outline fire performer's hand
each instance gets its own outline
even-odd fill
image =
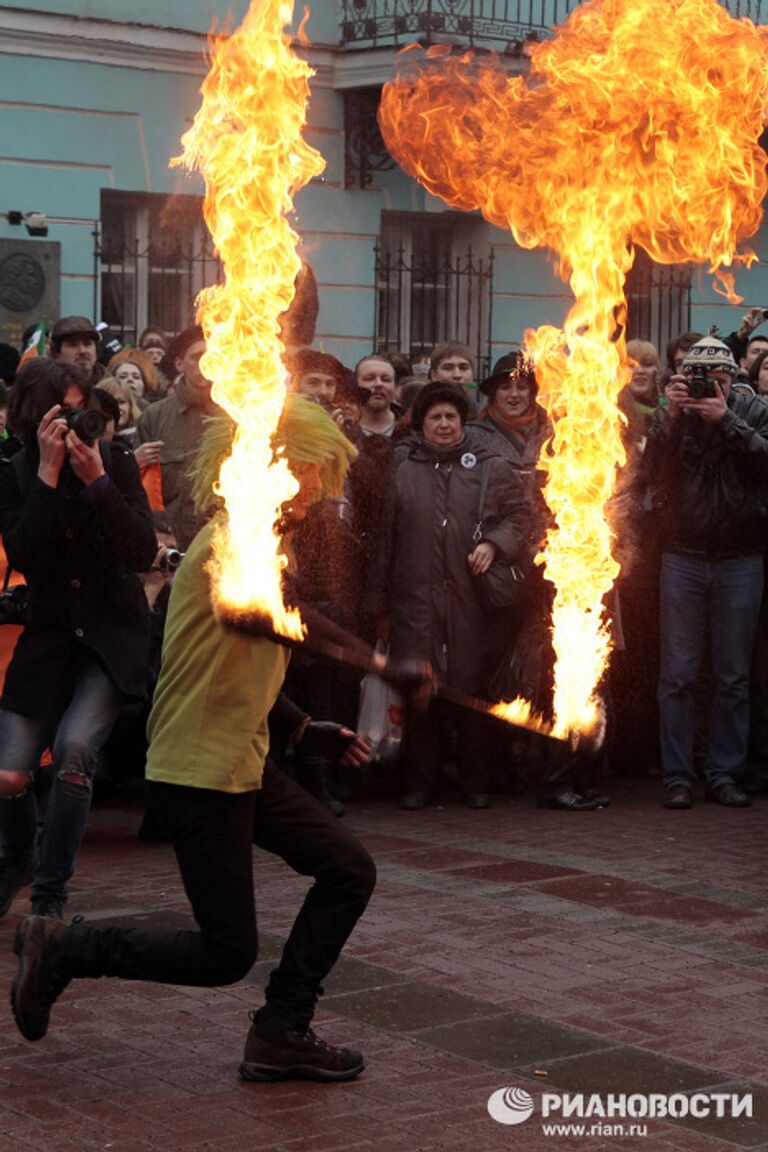
[[[386,666],[379,674],[407,699],[412,708],[418,712],[425,712],[437,690],[437,681],[430,662],[413,659],[397,661],[388,661]]]
[[[310,721],[304,728],[300,741],[302,747],[325,756],[345,766],[360,767],[369,761],[370,755],[370,746],[351,729],[328,721]]]

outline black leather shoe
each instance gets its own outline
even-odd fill
[[[470,792],[463,795],[463,799],[466,806],[473,809],[486,809],[491,807],[491,798],[490,794],[482,792]]]
[[[423,791],[413,791],[404,793],[401,798],[400,807],[402,810],[411,811],[421,810],[427,806],[427,794]]]
[[[590,802],[601,808],[608,807],[611,803],[611,798],[606,795],[597,793],[594,789],[590,789],[582,792],[582,800]]]
[[[679,810],[690,809],[693,804],[693,797],[691,789],[683,785],[670,787],[667,791],[667,797],[663,805],[667,809]]]
[[[602,806],[594,800],[585,799],[579,794],[571,790],[564,789],[555,793],[539,796],[536,801],[537,807],[549,809],[576,811],[593,811]]]
[[[724,806],[739,808],[746,808],[751,807],[751,801],[748,795],[734,784],[727,782],[707,790],[706,799]]]

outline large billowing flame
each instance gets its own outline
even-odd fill
[[[384,89],[379,119],[387,146],[404,169],[456,209],[481,211],[490,222],[510,229],[521,246],[551,248],[576,298],[562,331],[548,327],[524,334],[555,429],[550,455],[541,461],[547,472],[545,496],[556,520],[540,558],[555,589],[552,626],[556,658],[553,732],[558,735],[594,733],[602,712],[596,690],[612,647],[602,604],[618,573],[604,511],[623,455],[616,399],[627,378],[624,337],[616,322],[625,311],[624,284],[638,244],[659,262],[706,261],[736,301],[725,265],[754,260],[753,253],[736,254],[736,244],[758,230],[766,188],[766,156],[758,144],[768,98],[767,29],[734,19],[714,0],[592,0],[576,9],[551,41],[532,47],[530,77],[509,77],[497,62],[445,55],[445,49],[430,49],[420,69],[405,72]],[[516,701],[512,720],[525,705]]]
[[[225,270],[225,282],[200,294],[197,315],[208,341],[202,368],[213,384],[212,396],[238,423],[232,452],[221,469],[218,487],[228,514],[214,544],[213,587],[215,601],[231,611],[256,610],[271,617],[277,632],[299,639],[303,633],[299,615],[284,608],[281,589],[283,558],[275,528],[281,505],[297,493],[298,484],[283,459],[274,460],[270,440],[278,422],[286,394],[286,373],[282,361],[278,319],[293,299],[295,278],[299,270],[298,237],[287,221],[296,191],[324,169],[324,159],[302,139],[312,71],[292,50],[285,28],[293,17],[293,2],[254,0],[242,24],[232,35],[210,37],[211,67],[202,87],[202,104],[191,129],[182,137],[184,164],[199,169],[206,183],[204,215]]]

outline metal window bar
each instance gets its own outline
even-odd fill
[[[492,340],[493,250],[484,258],[477,259],[469,246],[465,253],[454,254],[427,249],[408,258],[402,242],[395,249],[377,241],[374,249],[377,296],[374,347],[380,351],[407,351],[413,358],[429,354],[436,345],[447,340],[456,340],[469,345],[475,353],[478,378],[489,373]]]
[[[689,265],[664,266],[655,264],[643,253],[638,253],[638,258],[627,279],[626,294],[628,305],[628,338],[637,338],[650,341],[656,346],[663,361],[666,347],[670,339],[691,328],[693,266]]]
[[[135,343],[144,327],[150,324],[158,326],[171,336],[193,322],[196,297],[203,288],[222,282],[223,268],[207,237],[198,245],[180,246],[172,251],[142,245],[138,237],[129,242],[105,245],[97,230],[94,234],[94,268],[100,283],[101,308],[94,307],[94,312],[110,325],[124,343]]]

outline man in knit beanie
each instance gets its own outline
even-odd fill
[[[662,542],[661,601],[661,658],[658,696],[665,808],[686,809],[692,806],[696,776],[693,760],[696,685],[709,637],[713,694],[709,710],[709,728],[704,769],[707,799],[731,807],[749,807],[750,800],[742,788],[748,746],[750,663],[763,592],[763,559],[767,524],[763,493],[768,477],[768,406],[761,398],[739,395],[731,386],[738,367],[729,348],[712,333],[689,348],[680,374],[673,375],[665,389],[667,405],[655,411],[643,459]]]

